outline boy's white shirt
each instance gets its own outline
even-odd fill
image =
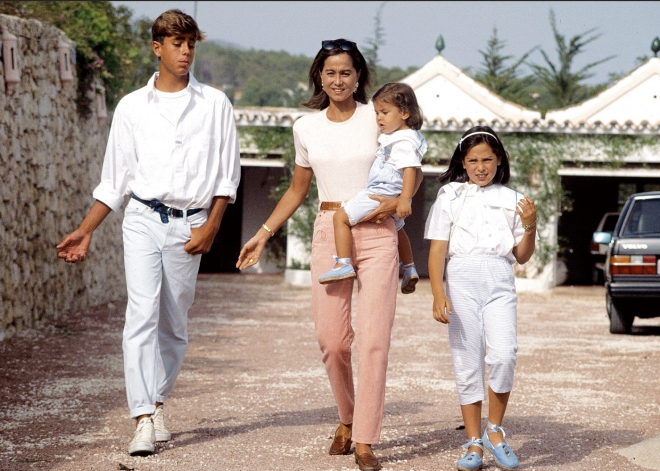
[[[482,188],[475,184],[452,182],[441,188],[426,220],[425,239],[449,240],[448,257],[459,254],[480,255],[490,255],[506,257],[513,263],[515,259],[512,252],[513,248],[520,243],[525,232],[522,226],[522,221],[516,210],[517,203],[525,196],[498,183]],[[452,224],[456,225],[452,232]],[[540,240],[537,233],[536,240]]]
[[[183,95],[189,100],[178,119],[171,114],[172,108],[161,102],[167,98],[160,97],[154,85],[159,73],[155,73],[146,86],[122,98],[117,106],[114,114],[103,165],[101,180],[92,195],[115,211],[120,208],[126,196],[133,193],[145,200],[157,199],[169,206],[181,209],[210,208],[214,196],[226,196],[234,203],[240,179],[240,158],[238,138],[231,104],[225,94],[211,87],[201,84],[189,73],[189,82]]]

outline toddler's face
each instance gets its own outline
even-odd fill
[[[497,167],[501,164],[501,159],[497,157],[490,146],[487,143],[483,142],[469,149],[463,161],[463,167],[466,171],[468,175],[470,183],[473,183],[483,187],[487,186],[492,183],[497,171]]]
[[[410,115],[401,111],[395,105],[382,101],[374,101],[374,107],[376,114],[377,123],[381,131],[386,134],[392,133],[398,130],[409,129],[405,121]]]

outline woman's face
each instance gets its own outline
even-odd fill
[[[470,183],[476,184],[482,187],[487,186],[492,183],[497,171],[497,167],[501,164],[501,159],[497,157],[491,147],[487,143],[483,142],[469,149],[463,161],[463,167],[466,171],[469,178]]]
[[[360,74],[355,70],[351,57],[345,53],[341,53],[330,56],[326,58],[321,73],[321,78],[323,87],[323,91],[327,94],[331,101],[341,102],[351,98],[358,82]]]

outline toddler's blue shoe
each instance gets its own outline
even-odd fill
[[[505,440],[493,447],[487,435],[491,433],[502,432],[503,441],[506,435],[501,426],[494,426],[494,428],[487,428],[484,432],[482,439],[484,445],[493,455],[495,461],[498,466],[506,470],[514,470],[518,468],[519,464],[518,459]]]
[[[402,277],[401,288],[401,292],[404,294],[409,294],[414,292],[416,285],[419,280],[419,276],[415,268],[414,263],[404,265],[400,263],[399,270]]]
[[[345,264],[340,267],[332,269],[320,276],[318,280],[320,284],[327,284],[331,283],[345,280],[357,277],[355,271],[351,264]]]
[[[456,462],[456,466],[459,471],[471,471],[480,469],[484,460],[475,452],[469,452]],[[468,449],[472,446],[476,446],[484,450],[482,440],[474,437],[469,441],[461,447]]]

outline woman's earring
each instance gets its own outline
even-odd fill
[[[357,82],[354,90],[353,93],[356,93],[358,90],[359,86],[359,82]]]

